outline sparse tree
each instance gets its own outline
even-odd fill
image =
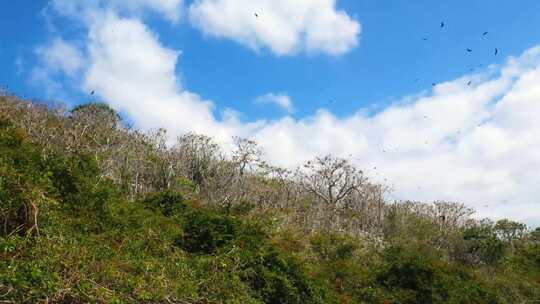
[[[510,244],[511,248],[515,248],[517,242],[525,238],[527,234],[527,227],[525,224],[513,221],[507,219],[503,219],[496,222],[494,226],[494,230],[498,237],[504,241]]]
[[[206,181],[210,176],[214,175],[217,168],[216,164],[222,157],[222,152],[217,143],[215,143],[213,139],[207,136],[189,133],[178,138],[177,142],[173,149],[177,155],[176,164],[177,169],[187,178],[191,180],[200,187],[204,185]]]
[[[360,190],[360,188],[367,180],[362,171],[355,168],[347,159],[337,158],[330,155],[322,157],[317,157],[313,160],[309,161],[304,164],[303,169],[298,170],[298,181],[304,190],[318,197],[328,206],[337,206],[349,195],[356,191]]]

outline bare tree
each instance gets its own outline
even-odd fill
[[[233,140],[235,148],[232,154],[232,160],[237,167],[239,175],[242,176],[246,173],[246,170],[250,170],[252,172],[264,163],[262,159],[262,150],[255,141],[243,138],[238,137],[234,137]]]
[[[337,158],[330,155],[323,157],[317,157],[313,160],[309,161],[304,164],[303,169],[298,170],[298,181],[304,190],[315,195],[323,201],[326,205],[333,206],[337,206],[340,202],[354,191],[358,191],[367,180],[362,171],[355,168],[347,159]]]
[[[216,173],[217,163],[222,157],[222,153],[218,144],[211,138],[207,136],[191,133],[189,133],[178,138],[176,145],[173,148],[177,157],[175,166],[182,174],[182,175],[191,180],[199,187],[203,186],[208,178]]]
[[[104,178],[108,178],[117,184],[133,198],[151,192],[166,189],[174,189],[189,192],[194,198],[212,205],[228,208],[237,203],[246,202],[255,206],[256,211],[270,212],[282,219],[285,224],[305,228],[307,232],[317,229],[326,229],[356,234],[379,234],[391,212],[403,214],[397,218],[401,221],[409,221],[411,213],[433,223],[439,228],[441,238],[458,229],[469,219],[472,211],[463,205],[445,202],[404,204],[399,207],[390,207],[384,198],[388,190],[384,185],[371,182],[346,159],[330,156],[318,157],[293,171],[269,165],[263,159],[263,151],[254,140],[234,137],[231,152],[226,154],[213,139],[207,136],[190,133],[180,137],[174,146],[169,146],[167,134],[161,129],[148,132],[134,130],[124,125],[116,112],[105,104],[88,104],[77,107],[70,112],[30,101],[22,101],[12,96],[0,96],[0,118],[6,118],[25,131],[31,139],[43,147],[44,157],[59,152],[70,154],[85,153],[94,155]],[[513,229],[501,227],[501,237],[512,237]]]

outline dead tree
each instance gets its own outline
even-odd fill
[[[327,206],[338,206],[340,202],[354,191],[358,191],[367,180],[362,171],[357,169],[346,159],[337,158],[330,155],[323,157],[317,157],[313,160],[309,161],[304,164],[303,169],[298,170],[299,183],[305,191],[313,194],[322,200]]]

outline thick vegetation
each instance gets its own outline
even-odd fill
[[[67,112],[17,100],[13,97],[0,97],[0,303],[536,303],[540,302],[540,229],[530,230],[525,225],[508,220],[493,221],[472,219],[472,211],[460,204],[441,202],[430,204],[411,202],[389,202],[384,199],[384,186],[372,183],[346,160],[328,156],[315,159],[293,172],[263,163],[258,146],[250,140],[236,139],[232,153],[225,153],[208,137],[191,134],[182,137],[173,145],[167,145],[163,131],[146,134],[124,127],[115,112],[101,104],[84,105]]]

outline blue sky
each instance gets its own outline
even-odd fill
[[[397,198],[429,200],[442,199],[463,201],[479,209],[482,215],[497,217],[508,215],[532,223],[540,223],[540,211],[525,215],[514,210],[525,208],[538,210],[536,183],[538,179],[526,167],[540,162],[533,154],[521,154],[524,149],[540,148],[540,143],[522,135],[540,126],[523,124],[538,107],[537,86],[529,80],[538,71],[536,46],[540,43],[540,2],[534,0],[508,1],[466,0],[448,1],[416,1],[304,0],[286,1],[248,0],[149,1],[101,0],[77,1],[59,0],[3,1],[0,8],[0,85],[8,85],[13,93],[38,99],[59,100],[71,105],[98,99],[105,101],[125,114],[126,119],[143,128],[167,127],[173,135],[189,131],[206,132],[225,142],[230,135],[253,137],[267,150],[269,158],[287,167],[313,156],[326,153],[354,156],[359,166],[380,169],[367,172],[374,178],[391,180]],[[289,110],[272,103],[278,95],[291,102]],[[286,38],[296,30],[301,32],[289,49]],[[138,94],[127,94],[123,87],[142,89]],[[296,14],[308,16],[304,23],[294,21]],[[419,140],[410,146],[399,142],[404,139]],[[109,37],[116,27],[123,37]],[[222,5],[213,16],[215,2]],[[255,4],[266,9],[246,8]],[[309,41],[311,34],[321,39]],[[425,181],[425,175],[433,176],[433,180]],[[392,155],[382,151],[396,149]],[[127,36],[142,40],[127,41]],[[183,122],[191,117],[197,122]],[[426,122],[417,118],[434,118]]]
[[[384,2],[343,0],[338,2],[338,7],[345,10],[362,24],[363,30],[359,46],[343,56],[308,55],[290,56],[277,56],[266,50],[256,53],[229,40],[210,39],[182,21],[174,26],[152,15],[147,21],[166,46],[182,50],[181,65],[177,70],[185,86],[222,106],[233,107],[240,110],[249,118],[274,117],[282,112],[263,109],[252,102],[254,97],[267,92],[287,92],[295,101],[298,117],[311,114],[320,107],[328,107],[341,116],[363,107],[380,106],[403,96],[430,88],[431,84],[453,78],[467,72],[469,68],[501,62],[507,55],[518,54],[540,42],[539,20],[540,2],[532,0],[520,1],[519,6],[513,1],[498,1],[495,6],[492,1],[409,1],[397,0]],[[0,25],[1,44],[0,61],[4,68],[0,72],[0,83],[10,85],[17,93],[38,98],[53,98],[57,96],[46,96],[41,88],[30,83],[28,73],[35,61],[34,48],[59,32],[67,37],[80,38],[81,33],[64,19],[53,14],[44,15],[48,0],[2,2]],[[75,90],[66,102],[84,102],[88,96],[82,95]],[[499,47],[502,57],[491,56],[495,47]],[[466,54],[465,48],[473,48],[473,54]],[[446,25],[442,31],[438,26],[442,20]],[[47,25],[48,21],[54,24],[54,32]],[[487,38],[482,36],[483,31],[489,31]]]

